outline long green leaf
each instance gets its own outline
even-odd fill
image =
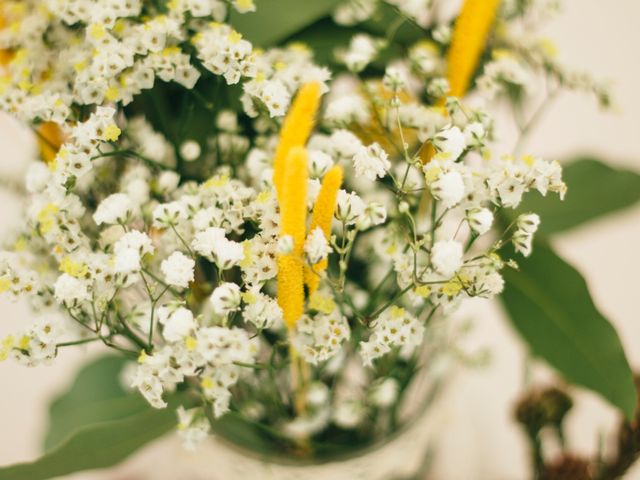
[[[506,284],[503,299],[514,326],[528,344],[533,354],[542,358],[555,368],[569,381],[598,393],[623,411],[629,419],[633,418],[636,402],[636,396],[632,373],[617,334],[612,325],[594,306],[585,281],[577,271],[558,256],[546,243],[535,244],[533,256],[520,262],[520,271],[504,270]]]
[[[630,206],[640,200],[640,174],[627,170],[615,169],[593,158],[586,157],[575,160],[564,167],[563,177],[568,186],[568,191],[564,201],[558,201],[557,196],[549,194],[545,197],[535,194],[528,195],[516,211],[506,212],[509,216],[514,218],[520,213],[529,211],[538,213],[541,218],[540,232],[547,235],[558,233],[572,228],[602,216]]]
[[[230,23],[249,40],[257,46],[262,47],[273,46],[317,21],[329,15],[332,11],[342,0],[257,0],[255,3],[257,8],[256,12],[243,14],[231,13],[230,18]]]
[[[82,428],[61,445],[34,462],[26,463],[0,468],[0,480],[45,480],[84,470],[110,467],[125,459],[132,453],[144,445],[170,431],[176,425],[176,417],[173,407],[161,410],[150,409],[124,419],[95,424]]]
[[[72,386],[51,403],[49,414],[49,426],[45,439],[45,451],[48,451],[60,444],[63,440],[77,430],[87,425],[102,422],[121,419],[141,412],[149,408],[147,402],[139,395],[133,395],[123,389],[120,382],[120,374],[126,362],[126,358],[108,355],[100,358],[83,367],[78,374]]]
[[[159,437],[171,429],[176,423],[175,408],[187,398],[179,394],[171,396],[167,409],[155,410],[137,393],[124,390],[120,382],[120,376],[127,359],[117,356],[107,355],[90,362],[80,370],[72,386],[51,403],[49,428],[45,440],[46,454],[32,462],[0,468],[0,480],[34,480],[51,478],[83,470],[109,467],[118,463],[147,443]]]
[[[330,18],[325,18],[307,27],[294,35],[290,40],[302,42],[306,44],[312,49],[314,61],[321,65],[331,65],[334,69],[338,66],[334,53],[337,48],[341,47],[346,48],[351,40],[352,36],[359,32],[355,28],[336,25]]]

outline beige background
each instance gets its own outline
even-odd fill
[[[640,171],[640,60],[637,46],[640,41],[640,0],[566,0],[562,15],[547,27],[548,33],[558,44],[561,59],[570,66],[595,73],[599,78],[612,79],[618,107],[616,113],[602,114],[594,103],[578,94],[565,94],[550,110],[545,120],[533,134],[528,145],[530,150],[550,158],[564,159],[581,152],[596,153],[611,163]],[[472,345],[491,347],[494,361],[487,370],[463,372],[454,380],[440,414],[440,446],[436,469],[436,479],[526,479],[528,456],[519,430],[510,418],[513,402],[522,386],[525,354],[523,347],[506,322],[497,305],[477,302],[466,310],[478,317]],[[554,242],[562,254],[582,271],[588,280],[595,302],[617,327],[633,366],[640,369],[640,324],[638,317],[638,281],[640,233],[640,205],[562,236]],[[65,388],[72,379],[76,366],[93,353],[79,350],[65,351],[53,366],[29,370],[7,362],[0,364],[0,465],[36,458],[45,424],[47,403],[51,395]],[[188,466],[191,457],[180,452],[172,436],[149,446],[115,471],[78,474],[75,479],[155,479],[154,471],[172,472],[167,478],[191,479]],[[578,405],[570,417],[570,446],[585,453],[595,451],[598,434],[606,435],[615,423],[616,414],[595,396],[580,391]],[[28,154],[23,151],[25,132],[3,117],[0,121],[0,179],[18,177]],[[0,338],[30,321],[25,306],[4,301],[0,303]],[[18,198],[0,188],[0,234],[20,223],[20,208]],[[640,470],[636,469],[627,478],[640,480]],[[535,375],[545,377],[543,368]],[[594,192],[593,202],[597,201],[599,192]]]

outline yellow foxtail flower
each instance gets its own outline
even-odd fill
[[[452,42],[447,55],[447,76],[449,83],[451,96],[461,97],[466,93],[472,76],[477,66],[480,56],[484,49],[500,0],[465,0],[464,4],[453,31]]]
[[[13,58],[13,52],[10,50],[0,49],[0,67],[3,67],[9,64]],[[0,13],[0,31],[4,30],[7,27],[6,22],[4,17]]]
[[[64,137],[61,129],[55,122],[44,122],[37,128],[38,138],[38,144],[42,158],[47,164],[51,164],[54,160],[61,146],[64,142]]]
[[[273,181],[278,195],[278,199],[281,203],[280,193],[282,192],[288,155],[292,148],[297,147],[302,147],[305,145],[314,125],[315,117],[320,101],[320,85],[316,82],[312,82],[302,86],[286,116],[281,129],[279,142],[275,152]]]
[[[335,212],[338,192],[342,183],[343,177],[343,172],[341,167],[336,165],[325,174],[316,202],[313,209],[311,223],[309,231],[311,232],[319,226],[322,230],[326,239],[329,240],[331,231],[331,222]],[[325,259],[314,265],[313,270],[307,266],[305,269],[305,280],[311,296],[317,290],[320,280],[318,274],[327,268],[327,260]]]
[[[290,253],[278,255],[278,274],[277,278],[278,296],[278,302],[283,311],[284,320],[291,329],[302,315],[304,310],[303,250],[306,232],[306,217],[307,209],[306,205],[308,170],[308,158],[306,150],[301,147],[294,147],[290,152],[286,160],[284,173],[278,193],[280,199],[280,236],[291,236],[293,240],[293,248]]]
[[[447,56],[447,77],[450,88],[449,96],[462,97],[466,93],[472,76],[477,66],[480,56],[484,49],[500,0],[465,0],[464,4],[455,26],[450,47]],[[436,153],[432,144],[428,143],[421,151],[420,155],[423,163],[428,163]],[[444,106],[445,98],[439,100],[439,106]]]

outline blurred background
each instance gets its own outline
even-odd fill
[[[557,43],[561,62],[573,69],[591,72],[598,79],[611,80],[614,100],[613,112],[600,112],[595,101],[580,94],[564,94],[552,107],[529,139],[527,150],[551,159],[567,160],[582,154],[588,154],[614,165],[640,172],[640,59],[638,55],[640,6],[639,0],[564,0],[561,14],[548,25],[545,33]],[[469,340],[470,348],[487,347],[492,351],[492,361],[487,368],[461,371],[453,380],[439,406],[437,428],[433,436],[439,439],[433,478],[447,480],[468,479],[515,480],[527,478],[529,456],[523,433],[512,419],[513,406],[523,386],[527,353],[505,318],[499,305],[478,300],[467,305],[459,315],[475,318],[475,328]],[[615,324],[633,368],[640,369],[640,331],[637,272],[640,268],[640,209],[639,205],[554,238],[556,246],[565,259],[578,268],[587,279],[596,306]],[[70,349],[62,351],[53,366],[29,369],[7,362],[0,364],[0,432],[0,465],[30,460],[38,455],[46,423],[48,402],[57,393],[68,387],[79,365],[98,353],[100,349]],[[176,479],[202,478],[189,470],[190,463],[199,461],[195,456],[184,454],[174,436],[169,436],[144,448],[116,469],[108,472],[88,472],[69,477],[75,480],[156,478],[152,471],[161,471]],[[590,454],[596,450],[600,438],[605,446],[618,417],[614,411],[594,395],[580,390],[577,394],[578,403],[568,418],[569,443],[576,452]],[[35,153],[30,133],[7,117],[0,117],[0,180],[19,178]],[[8,232],[22,221],[20,197],[0,186],[0,236]],[[0,301],[0,338],[28,323],[30,313],[24,304]],[[534,378],[545,379],[551,375],[543,366],[535,365]],[[627,479],[640,479],[640,466],[629,473]],[[504,136],[504,145],[511,145],[513,140]],[[593,193],[593,202],[598,202],[598,192]],[[217,480],[213,472],[208,478]]]

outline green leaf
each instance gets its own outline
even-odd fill
[[[430,38],[430,33],[417,25],[414,20],[399,12],[397,8],[387,3],[381,2],[373,16],[358,27],[374,35],[385,38],[391,33],[393,41],[405,46],[412,45],[418,41]]]
[[[569,381],[598,393],[625,413],[628,419],[632,419],[636,405],[636,392],[631,371],[618,336],[612,325],[594,306],[584,279],[577,271],[558,256],[547,244],[541,242],[535,245],[532,257],[520,262],[520,272],[505,268],[504,275],[506,286],[502,297],[514,326],[528,344],[533,354],[545,360],[556,369]]]
[[[230,16],[230,23],[252,43],[260,47],[268,47],[279,43],[308,26],[329,15],[332,11],[342,0],[321,0],[315,1],[293,0],[256,0],[256,12],[241,14],[233,11]]]
[[[341,47],[347,48],[352,36],[359,32],[356,29],[337,25],[329,18],[325,18],[307,27],[293,36],[291,40],[305,43],[312,49],[314,61],[321,65],[325,65],[338,66],[334,54],[335,49]]]
[[[110,467],[121,461],[141,447],[169,431],[176,423],[175,407],[187,399],[179,393],[168,399],[169,407],[161,410],[152,409],[137,392],[128,392],[122,388],[119,378],[127,359],[116,356],[108,355],[95,360],[82,368],[72,386],[52,403],[50,410],[50,424],[45,441],[46,453],[36,461],[0,468],[0,480],[30,480],[47,479],[83,470]]]
[[[139,395],[133,395],[123,389],[119,380],[120,373],[126,362],[125,358],[117,356],[105,356],[85,366],[78,374],[71,388],[54,400],[51,404],[49,414],[49,426],[45,439],[45,451],[49,451],[60,443],[73,432],[86,425],[101,422],[121,419],[148,409],[148,403]]]
[[[150,409],[124,419],[95,424],[84,427],[77,431],[65,442],[36,461],[0,468],[0,480],[45,480],[84,470],[110,467],[125,459],[132,453],[144,445],[170,431],[176,425],[176,417],[173,407],[161,410]]]
[[[253,422],[235,412],[229,412],[217,419],[209,417],[214,433],[241,448],[249,449],[254,452],[267,456],[274,456],[279,454],[283,451],[279,448],[278,437],[264,430],[266,427],[257,422]],[[210,414],[211,409],[207,409],[207,414]]]
[[[640,174],[627,170],[615,169],[595,159],[586,157],[576,160],[564,167],[563,172],[564,179],[568,186],[568,191],[564,201],[560,201],[555,194],[548,194],[545,198],[537,194],[529,194],[516,211],[505,211],[511,218],[515,218],[518,214],[525,212],[534,212],[539,214],[541,218],[540,232],[547,235],[562,232],[599,217],[630,206],[640,200]]]

